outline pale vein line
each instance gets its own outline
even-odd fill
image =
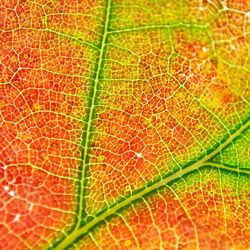
[[[238,173],[250,175],[250,168],[249,170],[245,169],[234,168],[226,166],[225,165],[213,162],[209,162],[209,161],[205,163],[204,162],[203,166],[212,166],[217,168],[220,169],[231,171]]]
[[[227,217],[227,213],[225,203],[223,192],[222,187],[222,175],[220,169],[221,171],[220,167],[218,170],[219,174],[219,185],[221,198],[223,209],[224,215],[223,213],[224,224],[226,232],[227,234],[228,232]]]
[[[134,233],[134,232],[130,226],[129,225],[125,218],[122,218],[124,217],[120,214],[116,213],[117,216],[120,217],[128,229],[132,236],[132,237],[136,244],[136,248],[139,250],[141,249],[140,246],[140,244],[135,234]],[[135,212],[136,212],[134,208],[135,207],[132,207]]]
[[[193,227],[197,245],[197,249],[200,249],[199,240],[199,236],[197,228],[189,212],[188,211],[188,210],[184,205],[179,197],[172,187],[168,186],[168,187],[172,192],[175,196],[177,200],[178,200],[180,204],[187,216],[189,220]]]
[[[152,222],[153,226],[157,232],[159,239],[159,243],[160,247],[159,248],[160,250],[164,250],[163,244],[162,244],[164,240],[163,239],[161,233],[161,229],[160,229],[155,221],[154,214],[153,216],[152,210],[150,206],[144,197],[142,197],[143,202],[145,203],[149,212]]]
[[[163,29],[174,28],[183,27],[187,27],[191,28],[192,27],[201,28],[205,28],[205,29],[209,27],[209,24],[200,25],[198,24],[179,23],[178,23],[174,23],[176,24],[170,24],[152,25],[142,26],[129,28],[113,30],[109,31],[109,33],[119,33],[135,31],[147,30],[154,29]]]
[[[117,249],[119,249],[119,245],[120,247],[119,243],[116,238],[111,231],[109,227],[109,225],[106,221],[105,223],[106,229],[108,232],[111,238],[115,243]]]

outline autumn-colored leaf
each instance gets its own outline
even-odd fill
[[[137,0],[0,0],[0,249],[56,249],[78,249],[82,250],[103,249],[205,249],[250,249],[250,187],[249,183],[250,163],[249,139],[250,100],[249,85],[250,73],[249,34],[250,2],[246,0],[191,0]]]

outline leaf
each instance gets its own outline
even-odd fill
[[[230,0],[226,1],[194,1],[139,0],[135,2],[130,0],[70,0],[56,0],[14,1],[1,0],[0,15],[0,176],[0,249],[246,249],[250,247],[249,178],[250,169],[249,154],[249,68],[249,1]]]

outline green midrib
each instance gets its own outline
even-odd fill
[[[83,142],[82,165],[81,164],[82,169],[81,170],[82,174],[80,180],[80,186],[78,212],[78,219],[75,228],[76,229],[80,227],[85,209],[85,194],[84,196],[85,188],[84,184],[85,182],[85,178],[87,173],[88,155],[90,146],[91,138],[92,123],[95,115],[95,111],[96,105],[95,103],[97,99],[97,94],[99,87],[99,82],[101,74],[103,70],[103,61],[105,57],[105,47],[107,43],[110,14],[111,0],[108,1],[106,8],[105,19],[103,31],[101,38],[100,51],[96,64],[97,64],[93,84],[91,87],[90,94],[89,111],[86,122],[86,128],[85,135],[82,140]]]
[[[84,128],[81,140],[81,144],[83,148],[81,155],[81,163],[80,167],[81,175],[79,176],[78,197],[77,217],[74,225],[70,231],[63,238],[56,242],[54,246],[51,246],[47,249],[65,249],[65,247],[71,244],[68,240],[71,235],[73,235],[80,229],[83,222],[83,218],[85,213],[85,193],[87,169],[88,161],[89,161],[88,156],[90,147],[92,130],[93,126],[93,121],[95,117],[96,102],[98,97],[98,92],[101,75],[103,71],[103,63],[106,56],[106,48],[108,37],[109,31],[110,12],[111,4],[112,0],[108,0],[105,7],[105,11],[104,18],[103,27],[98,46],[99,52],[94,67],[94,71],[88,97],[89,97],[87,110],[87,114],[83,123]]]
[[[217,168],[231,171],[246,174],[250,174],[250,171],[246,170],[234,169],[218,164],[209,162],[212,158],[224,149],[229,145],[239,136],[240,136],[243,131],[249,128],[250,124],[249,118],[246,122],[227,139],[212,151],[208,154],[206,156],[185,168],[183,168],[171,175],[156,182],[152,185],[130,196],[126,199],[118,203],[109,209],[98,215],[93,220],[81,227],[77,228],[73,231],[53,249],[60,250],[65,249],[73,243],[81,236],[85,234],[100,223],[107,219],[110,215],[115,215],[117,211],[118,211],[144,196],[153,191],[181,177],[182,176],[200,168],[207,165],[210,165]]]

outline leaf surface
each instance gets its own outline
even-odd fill
[[[12,1],[2,0],[0,11],[0,124],[0,233],[0,248],[5,249],[224,249],[246,249],[250,247],[249,182],[249,118],[250,112],[249,98],[249,1],[181,1],[141,0],[137,1],[123,0],[90,1],[78,0],[60,0]]]

